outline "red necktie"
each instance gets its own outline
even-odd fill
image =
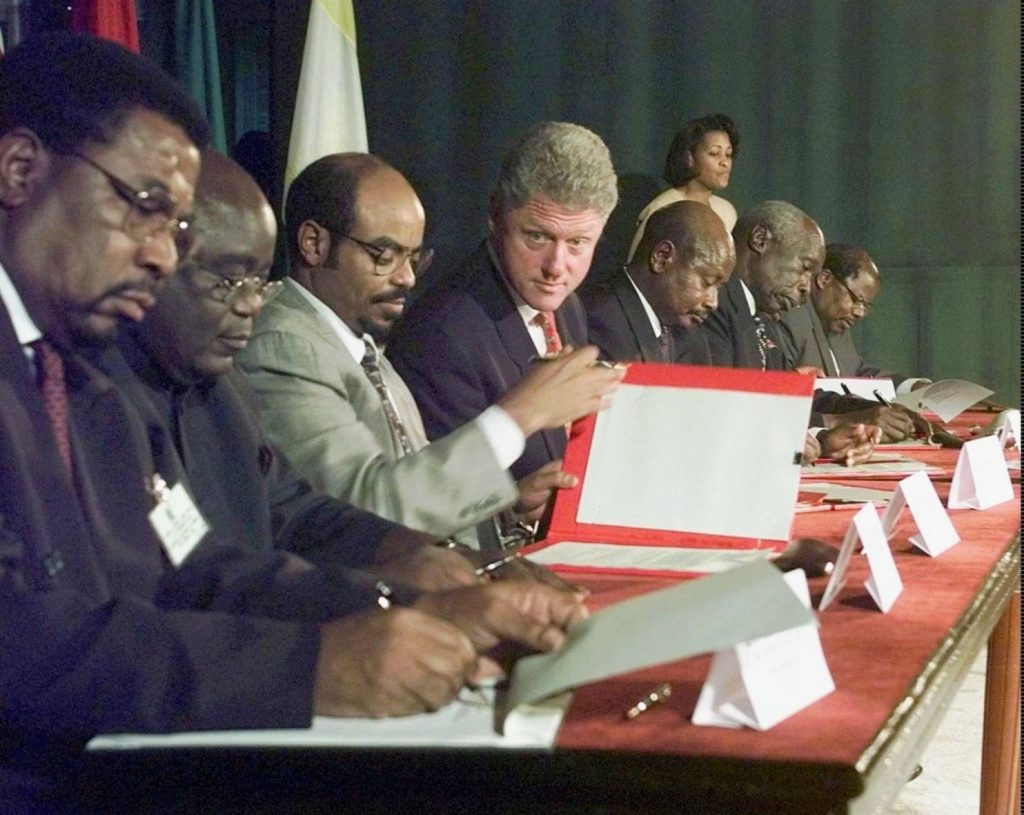
[[[30,344],[35,352],[38,382],[42,394],[44,408],[53,430],[60,455],[69,473],[72,473],[72,465],[68,416],[69,411],[63,361],[57,349],[46,340],[39,340]]]
[[[553,312],[539,312],[534,319],[534,322],[542,328],[546,346],[546,355],[550,356],[559,354],[563,349],[563,345],[557,329]]]

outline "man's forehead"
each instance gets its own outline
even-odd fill
[[[597,209],[573,207],[555,201],[543,195],[536,195],[509,214],[516,214],[524,224],[544,227],[553,231],[571,233],[590,232],[603,229],[605,218]]]

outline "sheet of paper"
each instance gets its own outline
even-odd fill
[[[780,572],[766,561],[749,564],[618,603],[596,613],[572,628],[564,645],[558,652],[529,656],[516,662],[509,691],[509,709],[594,681],[699,654],[718,651],[744,641],[816,621],[812,613],[803,606],[788,587]]]
[[[767,559],[772,553],[772,549],[752,550],[720,549],[689,549],[674,547],[613,544],[564,541],[544,548],[532,553],[528,556],[531,561],[549,566],[567,566],[581,568],[620,570],[663,570],[677,572],[712,573],[720,572],[742,564]]]
[[[793,458],[803,450],[809,398],[712,389],[624,385],[619,388],[609,410],[599,413],[577,516],[578,522],[750,538],[788,539],[800,472]],[[736,500],[742,500],[743,512],[736,512]],[[679,432],[661,432],[660,428],[675,428]]]
[[[865,378],[828,378],[816,378],[815,383],[815,389],[842,394],[847,393],[843,388],[844,383],[851,394],[870,400],[877,400],[876,391],[884,398],[891,401],[897,396],[892,380],[888,378],[881,379]]]
[[[917,460],[896,454],[885,454],[871,459],[865,463],[849,466],[833,462],[819,462],[813,466],[807,465],[801,466],[801,477],[805,479],[828,478],[855,478],[884,476],[905,475],[917,472],[942,472],[941,468],[936,467]],[[806,484],[800,487],[806,489]]]
[[[800,488],[801,492],[807,492],[824,493],[823,500],[838,503],[864,503],[868,502],[883,503],[891,500],[894,490],[883,490],[850,486],[826,482],[802,483]]]
[[[358,746],[480,748],[551,748],[565,711],[571,699],[571,694],[562,694],[534,705],[522,705],[505,719],[503,736],[495,728],[495,689],[483,688],[481,700],[464,689],[459,698],[437,712],[389,719],[344,719],[316,716],[308,729],[189,732],[165,735],[127,734],[100,736],[90,740],[87,750],[103,750],[168,749],[190,747],[282,747],[321,748]]]
[[[936,414],[944,422],[948,422],[976,403],[992,395],[992,390],[968,381],[956,379],[938,381],[890,400],[916,411],[928,410]]]
[[[951,484],[948,505],[950,509],[969,508],[983,510],[1013,498],[1013,490],[1005,460],[1002,443],[996,435],[990,435],[967,442],[961,449]]]
[[[909,538],[911,543],[933,557],[937,556],[959,542],[960,538],[928,477],[922,473],[917,473],[900,482],[894,496],[882,518],[882,526],[887,538],[891,540],[898,519],[905,507],[909,508],[920,533]]]
[[[806,625],[743,643],[716,654],[693,715],[693,724],[744,725],[761,730],[766,730],[832,692],[836,687],[825,659],[816,625]],[[805,607],[810,608],[810,598],[805,573],[801,570],[793,570],[783,575],[791,589]]]

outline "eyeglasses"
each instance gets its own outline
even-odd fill
[[[238,278],[221,278],[211,288],[207,290],[210,297],[218,302],[231,305],[245,298],[255,295],[259,296],[263,304],[269,303],[283,288],[283,281],[270,281],[258,276]]]
[[[871,310],[873,303],[852,291],[843,279],[837,276],[833,275],[834,279],[846,290],[853,304],[854,308],[859,308],[865,316]]]
[[[177,203],[173,196],[158,187],[146,190],[139,190],[111,173],[90,158],[75,151],[69,151],[70,155],[84,162],[102,174],[115,192],[129,207],[121,227],[124,232],[136,241],[144,244],[150,242],[160,231],[167,230],[178,245],[183,243],[191,224],[188,220],[181,219],[169,214],[174,211]]]
[[[345,233],[336,233],[341,237],[349,240],[358,245],[371,256],[374,262],[373,275],[384,277],[391,276],[408,261],[412,271],[415,276],[422,274],[432,262],[434,254],[433,249],[426,248],[408,249],[400,247],[383,246],[365,242]]]

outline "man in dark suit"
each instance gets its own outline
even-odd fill
[[[733,231],[737,257],[734,275],[722,292],[718,308],[701,327],[708,339],[713,364],[731,367],[745,367],[766,370],[793,370],[798,367],[777,324],[786,312],[799,307],[806,301],[813,277],[821,270],[825,255],[825,245],[820,226],[791,203],[767,200],[744,212]],[[908,411],[819,391],[815,396],[812,425],[834,428],[840,425],[859,425],[878,426],[883,441],[898,441],[915,433],[915,421]]]
[[[171,443],[159,416],[140,410],[80,354],[84,346],[111,340],[120,322],[139,322],[178,263],[178,246],[189,245],[187,224],[207,126],[188,95],[155,67],[111,42],[62,34],[28,40],[0,60],[0,613],[0,810],[53,812],[65,807],[83,739],[99,731],[306,726],[313,710],[338,713],[414,711],[444,703],[477,668],[474,640],[433,614],[400,607],[385,615],[380,607],[417,597],[355,571],[318,569],[291,555],[230,546],[205,529],[177,470],[156,468],[157,447]],[[415,643],[420,628],[429,638],[431,662],[426,665],[410,651],[380,647],[396,632]],[[352,655],[375,652],[376,669],[367,674]],[[450,592],[429,595],[437,606],[452,605]],[[477,602],[466,618],[496,613]]]
[[[611,360],[701,364],[711,364],[708,358],[686,359],[683,352],[690,329],[700,325],[718,305],[718,291],[727,281],[736,262],[732,239],[721,220],[709,207],[698,202],[681,201],[657,211],[647,223],[644,234],[631,262],[616,274],[607,276],[601,284],[585,291],[582,296],[587,315],[590,339]]]
[[[863,248],[832,242],[827,247],[823,267],[812,279],[809,300],[804,306],[785,313],[779,326],[797,365],[814,367],[829,377],[883,377],[892,379],[899,392],[907,392],[917,383],[928,384],[930,380],[917,378],[909,380],[903,375],[868,364],[856,349],[849,331],[855,323],[866,316],[878,294],[881,283],[878,267]]]
[[[588,272],[602,229],[617,200],[616,178],[606,145],[595,134],[575,124],[548,122],[534,126],[521,137],[505,157],[490,209],[491,236],[451,274],[413,304],[392,333],[386,352],[417,401],[429,438],[436,439],[473,419],[516,385],[539,358],[587,343],[586,319],[575,291]],[[566,432],[558,428],[536,432],[526,440],[525,451],[510,469],[518,480],[564,455]]]

